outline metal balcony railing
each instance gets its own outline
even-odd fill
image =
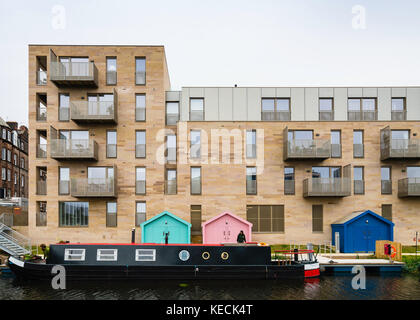
[[[400,111],[391,111],[391,120],[394,121],[405,121],[406,119],[406,111],[404,110]]]
[[[135,113],[136,113],[135,115],[136,121],[145,121],[146,119],[146,108],[136,108]]]
[[[37,147],[37,158],[46,158],[47,156],[47,144],[38,144]]]
[[[136,181],[136,194],[146,194],[146,181],[144,180],[140,180]]]
[[[38,110],[37,115],[37,121],[46,121],[47,119],[47,112],[45,111]]]
[[[108,227],[117,227],[117,214],[115,213],[109,213],[107,214],[106,225]]]
[[[145,158],[146,156],[146,145],[144,144],[137,144],[136,147],[136,157],[139,158]]]
[[[256,144],[247,144],[246,147],[246,158],[251,159],[252,159],[256,158],[257,154],[256,153]]]
[[[59,181],[59,194],[62,195],[66,195],[70,194],[70,181]]]
[[[204,111],[190,111],[190,121],[204,121]]]
[[[322,121],[330,121],[334,120],[334,112],[332,111],[319,111],[319,120]]]
[[[177,160],[177,149],[174,147],[168,147],[167,150],[166,161],[168,161],[173,162]]]
[[[262,121],[290,121],[291,117],[290,116],[290,111],[262,111],[262,113],[261,117]]]
[[[295,180],[285,180],[284,183],[284,191],[285,195],[294,195],[295,193]]]
[[[70,119],[70,108],[68,107],[60,107],[59,110],[59,120],[62,121],[69,121]]]
[[[341,150],[341,144],[331,144],[331,157],[338,158],[340,158],[342,153],[341,152],[342,148]]]
[[[37,72],[37,85],[42,86],[47,85],[47,73],[48,72],[44,71],[41,70]]]
[[[54,82],[59,85],[91,86],[98,87],[98,70],[93,62],[51,62],[50,75],[50,79]]]
[[[190,158],[193,159],[200,159],[201,157],[201,148],[200,144],[194,144],[196,145],[192,145],[190,149]]]
[[[364,186],[365,188],[364,180],[354,180],[354,194],[363,194],[365,193]]]
[[[382,160],[393,158],[420,158],[420,139],[417,140],[413,139],[390,139],[388,143],[381,143],[381,156]]]
[[[323,159],[329,158],[331,155],[331,145],[329,140],[316,140],[310,139],[306,140],[300,140],[296,139],[296,140],[287,141],[287,147],[285,157],[285,159],[314,159],[318,158]]]
[[[117,145],[115,144],[107,144],[107,149],[106,153],[107,152],[106,156],[109,158],[116,158],[117,156]]]
[[[178,194],[177,193],[177,181],[175,180],[169,180],[165,181],[165,194],[172,195]]]
[[[107,85],[116,85],[117,83],[117,71],[107,71],[106,76],[106,81]]]
[[[166,116],[166,125],[176,125],[179,120],[179,113],[167,113]]]
[[[135,76],[136,84],[139,85],[145,85],[146,83],[146,72],[144,71],[142,72],[135,72]]]
[[[351,182],[350,178],[308,178],[303,181],[303,197],[345,197],[351,195]]]
[[[36,194],[38,195],[47,195],[47,182],[45,181],[40,181],[42,180],[38,181],[37,182]]]
[[[43,211],[38,211],[36,214],[36,226],[41,227],[47,226],[47,212]]]
[[[70,103],[71,113],[71,120],[78,122],[96,122],[94,121],[103,122],[116,122],[116,101],[74,101]]]
[[[192,178],[191,181],[191,194],[196,195],[197,195],[201,194],[201,179],[199,178]]]
[[[255,180],[247,180],[246,183],[246,191],[247,195],[253,195],[257,194],[257,181]]]
[[[392,180],[381,180],[381,193],[384,194],[392,194]]]
[[[116,197],[116,178],[97,178],[93,179],[71,179],[71,196],[76,197]]]
[[[91,140],[80,140],[70,139],[66,140],[62,139],[52,139],[51,142],[51,157],[55,159],[79,159],[98,160],[98,145],[95,141]]]
[[[348,111],[348,121],[373,121],[377,120],[377,111]]]
[[[420,178],[407,178],[399,180],[398,185],[398,196],[401,197],[420,197]]]
[[[354,144],[353,147],[353,155],[355,158],[359,158],[364,157],[364,144]]]

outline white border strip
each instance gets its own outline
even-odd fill
[[[24,267],[24,262],[15,258],[11,256],[10,258],[9,256],[9,262],[10,262],[22,268]]]

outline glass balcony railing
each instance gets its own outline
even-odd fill
[[[289,121],[291,120],[290,111],[262,111],[261,117],[262,121]]]
[[[50,73],[50,79],[58,85],[73,86],[87,86],[98,87],[98,70],[93,62],[51,62]]]
[[[303,197],[345,197],[351,195],[351,182],[350,178],[308,178],[303,181]]]
[[[116,109],[116,103],[115,99],[111,101],[74,101],[70,103],[71,111],[71,119],[76,122],[107,122],[116,123],[117,118]]]
[[[61,139],[52,139],[51,142],[51,157],[55,159],[63,159],[61,160],[70,159],[79,159],[94,160],[98,160],[98,145],[95,141],[91,140],[83,140],[67,139],[69,140]]]
[[[399,180],[398,187],[398,196],[401,197],[420,197],[420,178],[407,178]]]
[[[287,147],[285,151],[285,160],[290,159],[326,159],[331,157],[331,144],[329,140],[315,140],[311,139],[305,140],[296,139],[296,140],[287,141]]]
[[[93,179],[71,179],[71,196],[76,197],[116,197],[116,178],[97,178]]]
[[[372,111],[364,110],[366,111],[348,111],[348,121],[373,121],[377,120],[377,111],[372,110]]]

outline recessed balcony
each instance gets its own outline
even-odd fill
[[[327,159],[331,157],[331,143],[329,140],[313,139],[289,139],[289,131],[287,127],[283,130],[283,148],[284,160],[313,159]]]
[[[117,95],[118,94],[114,93],[112,101],[74,101],[70,102],[70,106],[71,120],[72,120],[78,123],[108,123],[117,124],[117,112],[118,100]]]
[[[381,130],[381,160],[400,159],[420,159],[420,139],[396,139],[392,138],[392,130],[388,127]]]
[[[98,161],[98,145],[96,141],[92,140],[86,140],[64,139],[52,139],[51,142],[51,158],[58,160],[91,160]]]
[[[303,181],[303,197],[346,197],[351,195],[351,179],[346,177],[342,177],[340,178],[308,178]]]
[[[420,197],[420,178],[407,178],[399,180],[398,185],[398,195],[400,198],[407,197]]]

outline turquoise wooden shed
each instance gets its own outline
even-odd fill
[[[165,244],[165,236],[168,232],[168,244],[190,244],[191,240],[191,224],[171,213],[167,211],[165,211],[146,221],[141,224],[141,233],[142,243],[150,243]]]

